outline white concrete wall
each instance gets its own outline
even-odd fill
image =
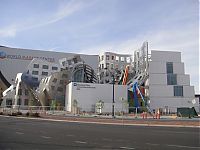
[[[152,96],[155,97],[173,97],[174,93],[173,95],[173,86],[161,85],[150,85],[149,91],[150,95],[151,98]]]
[[[167,79],[166,74],[155,74],[151,73],[153,74],[149,74],[149,81],[151,85],[166,85],[167,83]]]
[[[170,62],[181,62],[181,52],[171,51],[163,51],[151,50],[151,59],[154,61],[158,61],[163,62],[161,61]]]
[[[149,71],[150,75],[152,73],[158,73],[162,74],[166,73],[166,62],[152,61],[150,61],[149,64]]]
[[[68,84],[66,88],[67,89],[66,94],[66,105],[67,111],[70,111],[71,113],[72,104],[73,100],[77,100],[78,104],[78,108],[79,106],[81,109],[81,111],[91,111],[92,109],[92,105],[94,105],[100,100],[101,100],[106,104],[112,106],[112,85],[110,84],[101,84],[83,83],[72,82]],[[116,107],[121,106],[120,107],[122,106],[121,96],[122,98],[123,96],[124,100],[127,100],[127,86],[121,85],[115,85],[114,92],[115,90],[115,104],[116,106],[115,110],[117,111],[120,109]],[[111,107],[106,106],[110,109],[106,110],[104,108],[104,111],[109,112],[111,112]]]
[[[173,62],[173,73],[176,74],[185,74],[184,65],[184,63],[180,62]]]
[[[185,85],[189,86],[190,84],[190,76],[188,75],[179,75],[178,73],[177,78],[177,84],[180,85]]]

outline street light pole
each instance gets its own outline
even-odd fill
[[[114,93],[115,95],[114,90],[114,73],[112,76],[113,80],[112,78],[113,82],[112,81],[113,86],[112,89],[113,87],[113,94],[112,99],[113,97],[112,102],[112,117],[114,118],[115,117],[114,112],[114,102],[115,104],[114,97]]]

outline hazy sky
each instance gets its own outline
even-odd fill
[[[133,51],[139,48],[144,41],[148,40],[150,49],[167,50],[174,50],[182,52],[182,60],[185,64],[185,72],[191,75],[191,85],[195,86],[196,93],[200,93],[199,86],[199,14],[199,0],[0,0],[0,45],[23,48],[68,52],[92,54],[97,54],[101,51],[109,51],[121,53],[133,53]]]

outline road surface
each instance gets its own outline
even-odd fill
[[[76,150],[81,149],[90,150],[88,149],[102,150],[119,149],[123,150],[127,149],[144,150],[168,150],[166,149],[173,150],[195,150],[200,149],[199,136],[199,128],[188,128],[184,127],[180,128],[172,127],[156,127],[134,126],[110,125],[104,125],[81,123],[58,122],[39,120],[31,120],[27,119],[10,117],[0,116],[0,150],[8,150],[17,149],[21,150],[38,149],[51,149],[56,150],[63,149]]]

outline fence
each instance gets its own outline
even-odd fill
[[[60,115],[81,116],[85,116],[92,117],[96,116],[103,117],[113,117],[113,115],[117,118],[156,118],[158,114],[162,117],[171,117],[176,116],[176,111],[171,111],[173,110],[177,110],[177,107],[160,108],[154,109],[151,113],[147,111],[147,107],[130,107],[126,105],[120,104],[122,105],[114,105],[114,110],[113,108],[113,104],[111,103],[107,103],[109,104],[97,105],[89,107],[84,107],[78,106],[72,107],[70,113],[65,107],[59,106],[55,107],[57,106],[52,107],[48,106],[23,106],[17,105],[14,107],[12,106],[0,107],[0,111],[1,113],[10,115],[15,114],[19,112],[22,114],[32,113],[36,113],[46,115]],[[198,112],[199,112],[199,106],[194,109]]]

